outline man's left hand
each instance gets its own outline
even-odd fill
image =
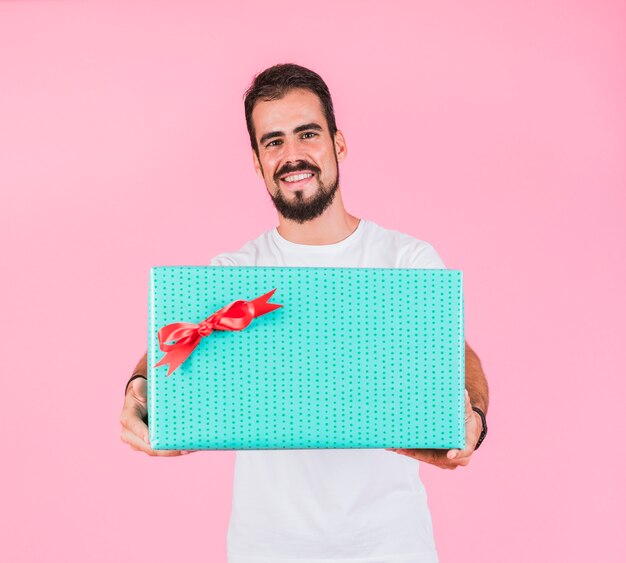
[[[482,421],[479,414],[475,412],[472,408],[467,390],[465,390],[465,409],[466,431],[466,448],[462,450],[454,449],[447,450],[437,449],[403,449],[385,448],[389,451],[392,451],[436,466],[445,469],[455,469],[459,466],[465,466],[469,464],[472,455],[476,444],[482,431]]]

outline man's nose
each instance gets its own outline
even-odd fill
[[[294,164],[299,160],[303,160],[303,156],[300,145],[298,144],[296,139],[290,138],[284,140],[284,155],[285,161]]]

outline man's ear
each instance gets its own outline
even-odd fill
[[[262,168],[259,160],[255,150],[253,148],[252,150],[253,164],[257,175],[262,181],[264,178]]]
[[[346,157],[348,152],[347,147],[343,133],[338,129],[334,137],[334,143],[337,160],[340,164]]]

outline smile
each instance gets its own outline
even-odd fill
[[[313,174],[311,173],[302,173],[298,174],[295,174],[284,177],[282,180],[289,183],[296,182],[307,179],[313,176]]]

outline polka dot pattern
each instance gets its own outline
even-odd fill
[[[295,449],[318,448],[462,448],[465,444],[464,407],[464,322],[461,270],[381,268],[184,266],[152,268],[150,282],[148,355],[149,363],[148,405],[151,444],[154,449]],[[255,319],[242,331],[216,331],[202,339],[190,357],[167,378],[167,366],[152,367],[163,357],[156,338],[160,327],[175,322],[201,322],[215,311],[238,299],[251,300],[277,288],[270,301],[284,306]]]

